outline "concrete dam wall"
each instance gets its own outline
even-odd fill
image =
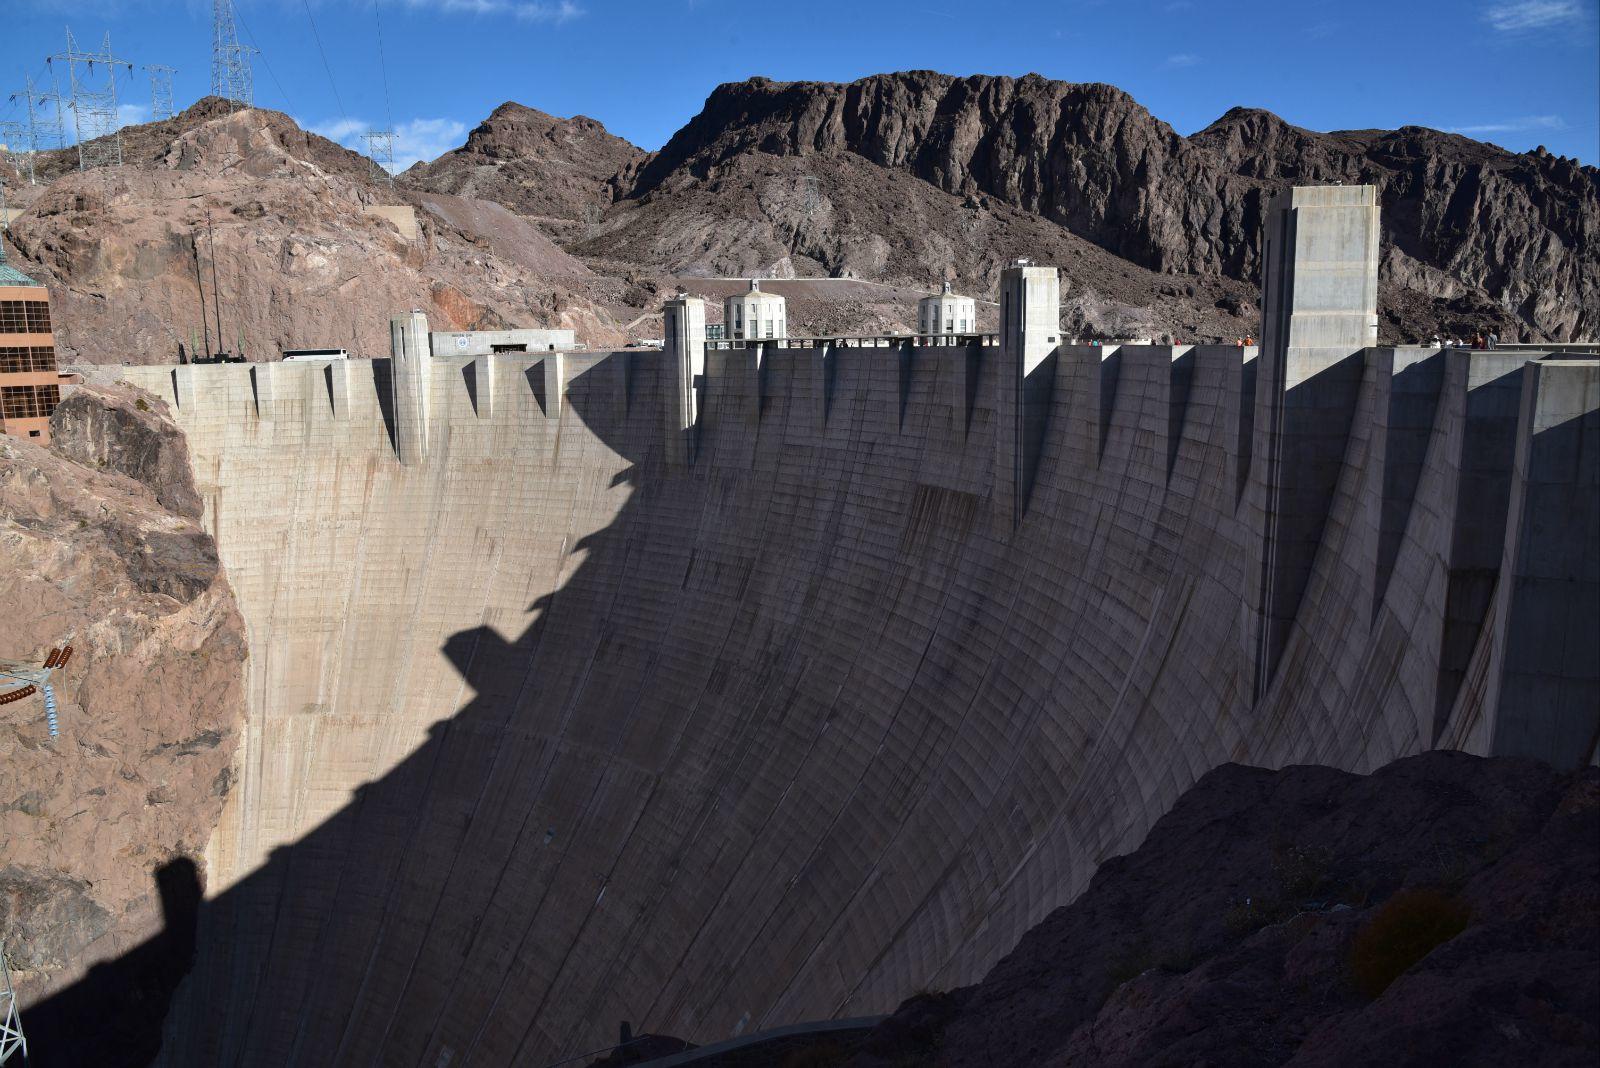
[[[538,1065],[612,1041],[619,1021],[706,1042],[799,1020],[886,1011],[914,991],[973,982],[1051,909],[1074,898],[1103,860],[1132,849],[1181,792],[1217,763],[1325,763],[1362,772],[1432,746],[1532,755],[1569,765],[1593,760],[1597,720],[1600,364],[1481,353],[1299,346],[1269,328],[1263,347],[1067,347],[1029,313],[1055,296],[1024,268],[1006,271],[1007,315],[998,345],[706,349],[683,329],[693,308],[668,302],[668,351],[125,370],[126,378],[172,401],[250,637],[249,716],[234,789],[210,848],[196,963],[168,1019],[163,1059],[170,1064]]]

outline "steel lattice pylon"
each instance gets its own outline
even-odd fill
[[[393,185],[394,149],[395,134],[393,129],[368,131],[361,135],[368,148],[368,156],[372,163],[374,180],[381,180]]]
[[[28,1056],[27,1043],[21,1025],[20,1016],[3,946],[0,946],[0,1066],[11,1062],[12,1056],[20,1054],[17,1064],[26,1064]]]
[[[242,45],[238,41],[232,0],[214,0],[213,25],[214,30],[211,92],[237,106],[248,108],[253,107],[253,75],[249,55],[254,50]]]
[[[120,166],[122,162],[121,143],[116,96],[116,77],[119,66],[132,70],[132,65],[112,56],[109,31],[105,36],[101,52],[91,53],[79,49],[68,27],[66,51],[50,56],[48,62],[63,61],[68,65],[70,88],[68,106],[73,111],[75,133],[79,151],[80,171],[105,166]]]
[[[150,74],[152,95],[152,121],[160,121],[171,117],[176,113],[173,92],[173,77],[177,71],[169,65],[154,64],[143,68]]]
[[[26,80],[25,87],[10,94],[10,102],[22,101],[25,105],[27,117],[25,138],[19,134],[14,141],[8,134],[7,143],[15,158],[19,145],[26,145],[30,184],[36,184],[34,161],[36,153],[47,148],[64,148],[64,137],[59,93],[53,89],[47,90],[35,86],[30,75]]]
[[[27,124],[9,121],[0,123],[0,143],[3,143],[7,158],[20,175],[24,173],[31,184],[36,184],[31,132]],[[0,227],[4,226],[8,220],[0,216]]]

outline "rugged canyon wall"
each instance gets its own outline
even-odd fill
[[[372,180],[369,161],[300,128],[280,113],[255,109],[231,111],[208,98],[177,118],[124,131],[126,166],[80,173],[65,167],[61,152],[44,158],[46,185],[8,184],[8,199],[20,212],[5,237],[12,259],[51,290],[58,355],[63,363],[165,363],[210,347],[275,360],[284,348],[344,347],[360,357],[387,353],[387,316],[413,307],[426,309],[440,325],[466,330],[532,325],[570,327],[591,344],[621,343],[624,335],[599,304],[619,289],[555,246],[532,222],[495,203],[446,195],[412,194]]]
[[[644,1029],[708,1040],[793,1020],[888,1010],[913,990],[975,981],[1054,907],[1074,898],[1104,859],[1129,851],[1189,784],[1218,763],[1322,763],[1360,772],[1435,746],[1590,758],[1582,679],[1544,702],[1513,699],[1540,650],[1511,629],[1542,589],[1547,509],[1573,506],[1594,464],[1558,476],[1546,464],[1600,409],[1592,363],[1526,367],[1516,358],[1367,350],[1298,401],[1315,419],[1326,513],[1303,564],[1303,592],[1263,689],[1251,575],[1263,566],[1267,426],[1253,352],[1228,347],[1055,350],[1031,488],[1019,526],[995,504],[999,349],[708,352],[700,421],[687,450],[664,430],[663,357],[633,353],[431,360],[427,456],[406,467],[394,454],[401,412],[388,363],[129,369],[128,377],[171,399],[191,444],[197,486],[243,609],[252,651],[240,777],[208,854],[215,894],[201,912],[197,965],[167,1024],[167,1063],[534,1063],[605,1044],[623,1018]],[[1493,542],[1501,582],[1473,601],[1475,565]]]
[[[1544,152],[1516,154],[1462,137],[1422,128],[1321,133],[1300,129],[1261,109],[1236,108],[1186,139],[1116,87],[1027,77],[965,77],[916,71],[873,76],[848,83],[747,81],[722,85],[663,149],[624,171],[615,182],[621,208],[596,249],[633,242],[641,251],[672,255],[674,222],[669,205],[694,204],[697,191],[714,187],[727,199],[759,174],[793,163],[794,204],[777,205],[771,192],[717,238],[750,245],[766,229],[782,244],[789,229],[829,230],[830,210],[816,211],[816,192],[843,214],[868,217],[874,182],[858,180],[860,170],[910,177],[960,199],[927,220],[900,218],[909,240],[944,238],[964,254],[976,239],[1014,242],[999,252],[1056,262],[1048,237],[1020,222],[997,226],[1009,213],[1044,221],[1144,269],[1163,274],[1255,282],[1260,274],[1263,213],[1272,194],[1294,184],[1372,184],[1379,187],[1385,222],[1385,316],[1391,340],[1414,341],[1441,319],[1499,321],[1546,340],[1593,337],[1600,289],[1596,220],[1600,218],[1600,171]],[[831,242],[813,235],[807,254],[829,266],[870,266],[842,227]],[[1092,274],[1083,280],[1105,291],[1119,280]],[[820,183],[808,202],[801,173]],[[901,235],[880,225],[892,243]]]
[[[188,965],[180,946],[159,941],[186,901],[190,941],[203,871],[195,867],[236,781],[232,759],[244,717],[245,628],[201,518],[183,437],[163,415],[161,402],[123,386],[78,390],[52,417],[53,449],[0,436],[0,657],[42,664],[50,648],[71,643],[74,655],[52,679],[59,705],[60,736],[50,738],[39,696],[0,707],[0,937],[24,1003],[54,1002],[55,1009],[26,1015],[28,1030],[45,1051],[75,1031],[116,1039],[118,1058],[153,1055],[166,1000]],[[121,959],[153,938],[158,950],[117,966],[117,997],[84,997],[104,976],[96,965]],[[137,1012],[123,1016],[128,991],[139,991]],[[103,1046],[81,1063],[111,1063]]]

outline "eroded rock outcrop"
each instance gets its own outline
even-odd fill
[[[416,165],[405,173],[405,183],[418,189],[495,201],[536,220],[553,235],[568,239],[581,237],[611,200],[608,184],[615,174],[646,155],[641,149],[609,133],[602,123],[582,115],[564,120],[514,102],[503,103],[469,133],[466,143],[433,161]]]
[[[71,642],[75,655],[52,679],[59,703],[60,736],[49,738],[39,697],[0,707],[0,929],[41,1063],[56,1063],[39,1017],[26,1010],[83,978],[92,963],[125,956],[141,943],[158,946],[116,977],[123,991],[137,990],[128,1028],[107,1029],[119,1042],[147,1049],[160,1033],[158,1008],[187,965],[181,954],[159,949],[171,923],[174,891],[158,889],[158,876],[198,890],[199,860],[233,782],[232,760],[244,713],[245,630],[209,534],[203,529],[182,435],[164,418],[162,402],[125,387],[79,390],[55,413],[53,450],[0,436],[0,657],[41,663],[51,647]],[[46,1029],[72,1028],[76,1021],[56,1019]],[[113,1012],[109,999],[92,1011]]]
[[[1233,109],[1205,130],[1184,138],[1116,87],[1025,77],[957,77],[917,70],[839,83],[749,81],[721,86],[662,150],[617,177],[618,197],[637,211],[619,214],[608,244],[658,244],[668,208],[701,189],[746,184],[749,161],[802,159],[823,197],[850,196],[829,174],[844,159],[915,177],[978,208],[1003,206],[1043,220],[1151,272],[1254,282],[1260,269],[1263,212],[1272,192],[1292,184],[1369,183],[1379,186],[1385,231],[1385,320],[1405,340],[1441,324],[1495,324],[1554,339],[1593,335],[1600,298],[1595,242],[1600,206],[1600,171],[1542,152],[1515,154],[1467,138],[1413,127],[1392,131],[1311,132],[1257,109]],[[957,247],[990,242],[956,211],[927,227]],[[721,239],[760,242],[770,226],[746,211],[730,221]],[[1031,250],[1032,235],[1020,232],[1001,254]],[[827,229],[802,185],[810,200],[807,229]],[[815,256],[830,269],[836,256]]]
[[[339,346],[360,357],[389,354],[388,317],[411,308],[426,309],[437,329],[491,329],[514,326],[570,327],[592,345],[617,344],[624,336],[601,305],[618,286],[591,277],[585,266],[562,253],[534,224],[493,205],[414,193],[373,182],[367,160],[299,127],[287,116],[266,110],[229,111],[208,98],[174,119],[126,129],[126,166],[80,173],[61,169],[61,153],[46,156],[48,184],[19,190],[20,211],[5,238],[19,266],[51,289],[58,355],[64,363],[176,363],[180,347],[191,353],[210,345],[259,359],[276,359],[283,348]],[[415,210],[415,235],[385,214]]]

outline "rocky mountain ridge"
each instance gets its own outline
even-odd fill
[[[211,345],[271,360],[282,348],[340,346],[359,356],[388,355],[388,317],[410,308],[425,308],[439,329],[489,329],[515,325],[572,327],[591,344],[619,344],[627,337],[604,307],[618,304],[622,285],[595,275],[561,250],[532,222],[494,203],[408,190],[373,181],[368,160],[301,128],[279,112],[231,109],[210,98],[171,120],[124,130],[124,166],[78,172],[71,152],[50,154],[41,162],[46,184],[17,187],[12,199],[22,210],[5,236],[17,267],[51,288],[58,354],[64,363],[175,362],[180,348],[197,352],[222,323]],[[407,234],[381,211],[413,208],[417,233]],[[202,323],[200,288],[208,304]]]
[[[1257,292],[1262,214],[1273,191],[1295,182],[1372,181],[1382,188],[1381,342],[1400,343],[1494,328],[1504,339],[1561,340],[1593,336],[1600,286],[1594,239],[1600,211],[1600,171],[1544,152],[1518,153],[1424,128],[1315,134],[1258,109],[1237,108],[1185,138],[1113,86],[912,71],[843,84],[754,80],[723,85],[661,151],[646,154],[583,115],[563,120],[515,103],[502,104],[455,149],[388,182],[374,181],[369,161],[278,114],[205,99],[175,118],[123,130],[125,167],[79,174],[74,150],[44,155],[37,188],[8,181],[10,201],[23,210],[7,238],[19,266],[54,288],[62,359],[81,362],[163,362],[204,340],[191,240],[212,215],[224,314],[224,347],[271,359],[284,347],[339,344],[362,356],[386,354],[388,316],[419,306],[443,329],[570,325],[591,348],[659,334],[659,297],[679,284],[712,297],[717,277],[857,278],[896,287],[874,302],[821,288],[790,320],[802,334],[911,330],[915,294],[947,280],[979,298],[991,296],[997,271],[1018,254],[1062,266],[1066,335],[1224,340],[1260,331]],[[414,240],[372,210],[388,206],[416,209]],[[209,273],[210,237],[201,235],[203,267]]]
[[[609,184],[613,176],[646,155],[643,150],[609,133],[600,122],[582,115],[564,120],[511,101],[502,104],[468,134],[465,144],[430,162],[418,163],[404,173],[402,181],[411,188],[496,201],[519,214],[538,220],[554,236],[576,240],[597,222],[611,199]]]
[[[981,208],[993,202],[1042,219],[1156,274],[1256,281],[1264,209],[1274,190],[1296,183],[1369,182],[1378,185],[1384,211],[1386,320],[1400,334],[1418,334],[1430,316],[1495,319],[1524,333],[1557,339],[1594,334],[1600,293],[1594,238],[1600,217],[1600,170],[1542,152],[1515,154],[1462,137],[1419,128],[1322,134],[1296,128],[1264,110],[1236,109],[1187,139],[1112,85],[1062,83],[1038,77],[966,77],[917,71],[868,77],[847,84],[753,80],[718,87],[698,114],[658,152],[627,169],[613,183],[621,210],[610,226],[613,245],[628,241],[633,214],[650,231],[650,209],[726,179],[750,159],[800,160],[823,171],[840,159],[905,174]],[[959,245],[962,226],[936,227]],[[728,225],[760,227],[745,214]]]

